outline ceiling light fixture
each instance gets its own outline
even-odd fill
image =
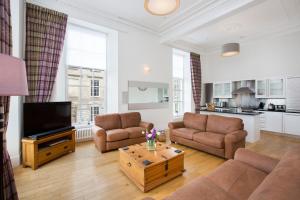
[[[225,57],[228,57],[236,55],[240,53],[240,47],[239,43],[226,43],[228,44],[224,44],[222,47],[222,53],[221,55]]]
[[[167,15],[172,13],[179,8],[180,4],[180,0],[145,0],[144,3],[144,7],[150,14],[155,15],[162,16]]]

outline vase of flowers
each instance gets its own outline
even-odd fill
[[[142,132],[145,136],[146,138],[147,143],[146,141],[146,146],[149,151],[154,151],[156,148],[156,140],[158,137],[160,133],[161,132],[159,132],[154,128],[150,131],[147,130]]]

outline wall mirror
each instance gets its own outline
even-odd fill
[[[131,110],[148,109],[163,108],[167,108],[169,104],[169,85],[166,83],[147,82],[133,81],[129,81],[128,84],[128,109]]]

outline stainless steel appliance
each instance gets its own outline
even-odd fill
[[[275,105],[271,103],[269,104],[268,105],[268,110],[273,111],[275,110]]]
[[[286,109],[287,111],[296,112],[300,112],[300,77],[288,77],[286,80]]]
[[[285,112],[286,110],[286,106],[284,105],[276,105],[275,108],[276,111],[280,111]]]

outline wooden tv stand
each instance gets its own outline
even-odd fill
[[[75,134],[76,130],[74,129],[58,133],[35,140],[28,138],[22,138],[22,151],[23,163],[23,167],[30,167],[35,170],[41,165],[61,156],[70,152],[75,152]]]

